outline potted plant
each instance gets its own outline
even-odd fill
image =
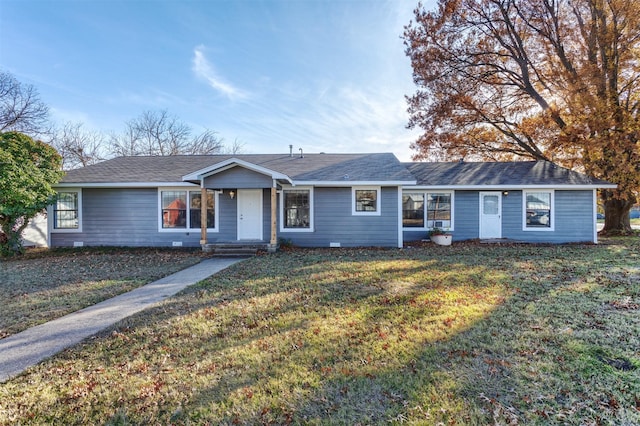
[[[429,233],[430,240],[439,245],[449,246],[452,242],[452,234],[447,230],[440,228],[433,228]]]

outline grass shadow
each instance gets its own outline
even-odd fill
[[[79,423],[89,422],[259,424],[374,424],[392,422],[463,424],[632,423],[638,419],[637,402],[640,395],[639,369],[617,369],[616,362],[638,363],[640,327],[637,312],[638,245],[550,246],[484,247],[459,245],[451,250],[305,250],[254,259],[238,264],[151,310],[146,311],[0,387],[0,398],[14,398],[2,419],[46,421],[64,419]]]

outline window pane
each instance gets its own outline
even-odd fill
[[[186,228],[186,203],[187,191],[163,191],[161,194],[162,204],[163,228]]]
[[[201,228],[201,192],[190,192],[190,228]],[[207,228],[215,228],[215,210],[214,205],[215,203],[214,190],[207,190]]]
[[[483,214],[488,215],[497,215],[499,212],[499,200],[498,196],[492,195],[484,195],[483,198]]]
[[[427,196],[427,213],[428,227],[438,227],[438,228],[451,226],[451,193],[429,193]]]
[[[284,228],[310,228],[310,190],[287,190],[283,192],[284,196],[283,205],[284,203]]]
[[[528,192],[526,195],[526,219],[527,227],[536,227],[549,228],[551,225],[551,192]]]
[[[377,190],[355,190],[356,206],[356,212],[377,212]]]
[[[403,227],[424,227],[424,193],[404,193],[402,198],[403,212]]]
[[[58,194],[58,198],[53,212],[54,214],[54,229],[79,229],[78,210],[78,192],[62,192]]]

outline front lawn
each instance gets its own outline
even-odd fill
[[[604,244],[559,246],[456,244],[450,247],[425,246],[400,250],[298,250],[257,257],[237,264],[160,305],[124,321],[112,329],[45,362],[0,387],[0,424],[58,423],[69,424],[397,424],[640,424],[640,244],[636,238],[602,240]]]
[[[199,262],[201,253],[186,250],[151,249],[93,248],[59,249],[30,251],[26,256],[9,259],[0,259],[0,339],[28,328],[92,305],[178,271]]]

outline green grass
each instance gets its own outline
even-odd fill
[[[65,315],[135,288],[199,262],[199,253],[185,250],[101,248],[85,248],[81,249],[61,249],[32,251],[24,257],[0,261],[0,338],[6,337],[30,327]]]
[[[602,245],[534,246],[506,246],[459,244],[448,247],[427,246],[400,250],[298,250],[253,258],[232,267],[156,307],[124,321],[112,329],[37,366],[0,387],[0,424],[387,424],[640,424],[640,245],[638,238],[606,239]]]

